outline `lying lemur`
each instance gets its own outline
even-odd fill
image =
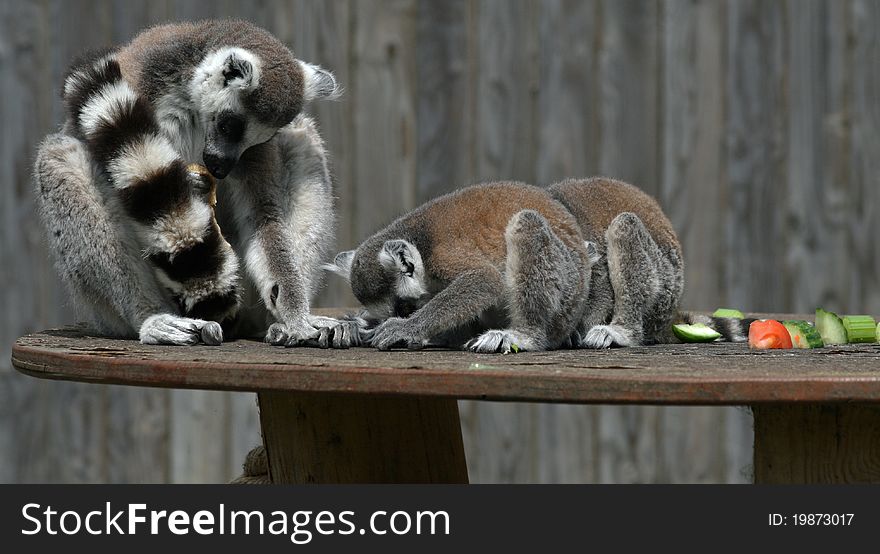
[[[362,243],[357,250],[339,253],[327,268],[349,279],[354,294],[366,308],[361,321],[376,320],[379,325],[363,334],[368,343],[380,349],[402,346],[417,348],[430,344],[463,346],[477,352],[535,351],[565,347],[597,348],[638,345],[671,340],[670,326],[677,317],[683,286],[683,261],[681,248],[671,224],[655,200],[632,185],[610,179],[598,178],[583,180],[567,180],[544,189],[516,182],[499,182],[470,186],[431,201],[398,219]]]
[[[240,335],[261,331],[272,344],[298,345],[316,339],[339,325],[337,321],[310,315],[309,304],[320,277],[319,264],[333,239],[332,193],[324,146],[311,120],[300,113],[307,102],[339,94],[331,73],[296,59],[287,47],[263,30],[243,21],[205,21],[152,27],[124,46],[76,61],[65,78],[62,95],[68,115],[61,131],[46,138],[37,151],[35,175],[39,208],[59,270],[75,304],[100,332],[121,336],[138,336],[142,342],[171,344],[220,343],[224,329]],[[248,290],[240,280],[244,268],[263,307],[241,302]],[[214,185],[211,177],[223,180],[217,190],[216,215],[212,200]],[[212,176],[206,176],[190,163],[204,164]],[[338,331],[337,343],[347,335]]]

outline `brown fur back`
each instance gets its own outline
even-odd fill
[[[505,230],[512,216],[521,210],[528,209],[534,210],[544,216],[557,236],[566,244],[576,249],[581,249],[584,241],[579,226],[571,214],[544,189],[518,182],[497,182],[463,189],[440,198],[426,205],[411,219],[411,224],[425,228],[433,240],[433,246],[426,264],[442,279],[449,279],[466,270],[488,263],[502,269],[506,254]]]
[[[569,179],[553,185],[548,189],[551,195],[560,200],[576,218],[586,239],[604,244],[604,234],[613,219],[622,212],[632,212],[640,218],[660,247],[680,250],[680,246],[672,225],[655,199],[636,187],[621,181],[607,178],[598,177],[586,179]]]

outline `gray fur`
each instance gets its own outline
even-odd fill
[[[570,249],[554,234],[544,217],[532,210],[523,210],[512,217],[506,232],[507,251],[504,294],[510,321],[508,329],[487,331],[466,345],[475,352],[499,352],[506,353],[519,349],[533,351],[557,348],[569,338],[571,331],[584,316],[590,277],[590,257],[586,247],[581,251]]]
[[[419,348],[429,345],[464,346],[478,352],[503,352],[562,348],[601,348],[647,344],[669,340],[669,327],[676,317],[683,286],[683,264],[677,240],[661,248],[638,216],[627,211],[616,215],[603,233],[594,233],[578,248],[568,246],[554,232],[545,217],[533,210],[521,210],[509,220],[505,234],[504,266],[498,268],[490,263],[461,272],[447,281],[431,277],[445,270],[432,265],[429,272],[415,264],[412,278],[424,283],[426,292],[409,317],[398,317],[397,306],[403,299],[401,283],[410,266],[381,263],[382,256],[390,243],[401,259],[436,260],[430,256],[434,244],[426,225],[434,216],[429,203],[407,214],[365,241],[357,250],[338,254],[328,269],[349,279],[353,290],[370,317],[381,320],[373,329],[365,319],[358,320],[364,340],[380,350],[400,346]],[[593,221],[577,221],[586,229]]]
[[[607,252],[608,279],[614,296],[612,316],[609,324],[596,324],[601,319],[593,313],[582,326],[586,333],[580,345],[587,348],[605,348],[611,346],[631,346],[657,342],[673,322],[683,289],[683,267],[678,251],[663,252],[655,242],[641,220],[633,213],[625,212],[616,216],[605,233]]]
[[[265,338],[274,344],[297,345],[316,340],[321,346],[346,347],[359,341],[350,323],[310,315],[309,302],[321,283],[319,265],[333,239],[334,225],[331,184],[324,144],[310,118],[297,114],[307,100],[339,94],[331,73],[295,59],[287,48],[264,31],[243,22],[225,21],[163,26],[149,30],[115,54],[131,87],[154,104],[162,133],[186,163],[200,163],[214,129],[213,114],[201,110],[211,102],[196,103],[190,96],[192,72],[213,52],[229,46],[246,49],[242,59],[236,50],[227,66],[237,71],[230,81],[242,89],[240,101],[222,104],[242,109],[248,124],[244,142],[232,152],[239,161],[218,188],[217,221],[241,261],[264,308],[244,310],[231,329],[269,328]],[[98,331],[119,336],[138,336],[147,344],[220,344],[223,332],[216,322],[181,317],[178,306],[158,281],[153,267],[144,258],[134,232],[109,190],[107,173],[72,134],[69,122],[60,134],[49,136],[39,148],[35,166],[40,212],[59,271],[83,317],[91,321]],[[248,65],[247,59],[258,59],[258,67]]]

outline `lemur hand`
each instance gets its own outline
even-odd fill
[[[365,338],[370,345],[381,350],[388,350],[396,346],[404,346],[410,349],[419,349],[424,347],[427,343],[427,338],[423,337],[421,332],[416,324],[411,318],[408,319],[393,317],[386,320],[375,328],[365,334]]]
[[[317,340],[320,331],[305,321],[301,321],[293,324],[275,323],[270,326],[265,337],[265,341],[270,344],[278,346],[308,346],[307,342],[311,340]]]
[[[309,316],[309,320],[310,324],[319,330],[319,336],[314,346],[325,348],[345,349],[355,346],[360,346],[361,342],[360,337],[360,326],[358,320],[342,320],[320,316]]]

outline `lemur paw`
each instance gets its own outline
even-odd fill
[[[214,346],[222,344],[223,334],[221,326],[217,322],[186,318],[170,314],[158,314],[149,317],[143,323],[139,331],[140,341],[145,344],[168,345],[191,345],[202,344]]]
[[[421,349],[427,344],[427,340],[421,337],[414,327],[412,320],[397,317],[393,317],[386,320],[372,330],[368,331],[364,335],[366,340],[369,345],[381,350],[388,350],[397,346],[404,346],[409,349]]]
[[[332,318],[317,316],[309,316],[309,323],[319,330],[319,335],[314,345],[323,348],[345,349],[355,346],[360,346],[361,342],[359,333],[360,329],[357,321],[345,320],[339,320]]]
[[[596,325],[590,329],[582,340],[580,345],[582,348],[601,349],[608,348],[612,346],[633,346],[637,343],[633,340],[632,332],[618,325]]]
[[[490,330],[469,341],[465,344],[465,348],[474,352],[481,353],[503,353],[501,354],[515,353],[529,349],[529,341],[517,336],[513,332],[502,330]]]
[[[309,341],[318,339],[319,335],[319,330],[305,322],[296,325],[280,323],[275,323],[270,326],[265,337],[266,342],[273,345],[290,347],[299,346],[307,346]]]

